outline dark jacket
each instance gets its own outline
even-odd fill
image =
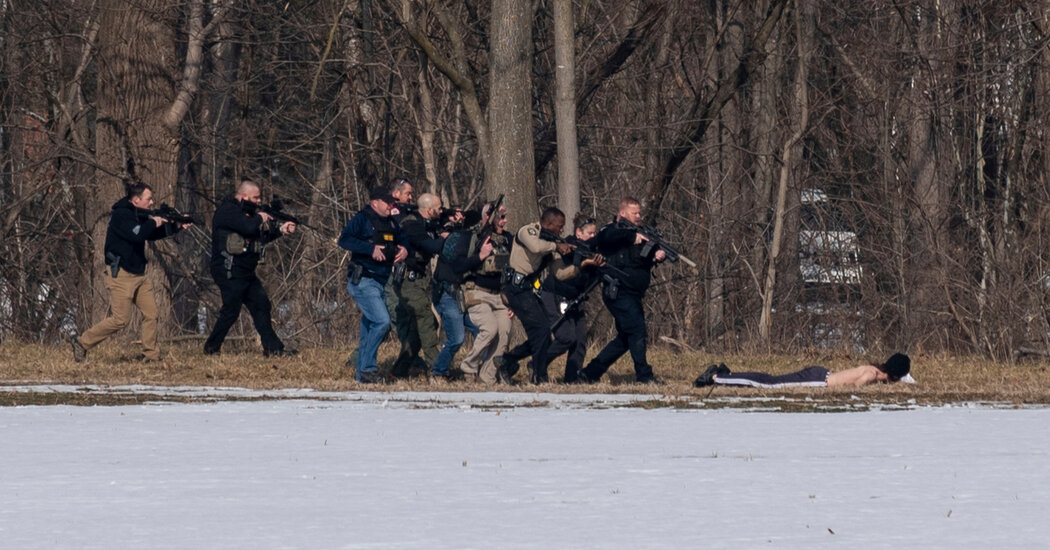
[[[149,211],[136,208],[128,198],[123,198],[113,205],[103,250],[108,258],[106,264],[111,265],[112,257],[119,257],[119,268],[137,275],[144,275],[146,266],[145,246],[146,241],[159,240],[174,234],[180,229],[176,224],[168,223],[157,226],[149,216]]]
[[[376,280],[385,285],[391,272],[395,252],[398,245],[408,247],[408,242],[403,232],[392,217],[381,218],[370,206],[367,206],[351,218],[343,230],[338,240],[338,245],[351,252],[351,262],[362,266],[367,276]],[[374,220],[383,223],[388,223],[393,236],[392,246],[386,253],[386,261],[378,262],[371,257],[377,243],[374,240],[376,233]]]
[[[600,276],[598,268],[593,267],[582,269],[578,276],[565,280],[559,280],[553,274],[547,275],[542,284],[542,290],[551,292],[562,298],[573,299],[580,295],[595,278]],[[593,250],[594,242],[593,238],[588,241],[583,241],[574,236],[565,237],[565,242],[578,246],[575,250],[563,259],[579,267],[585,258],[579,251],[586,250]]]
[[[649,288],[651,277],[651,269],[655,264],[652,257],[655,252],[656,248],[651,251],[648,256],[642,257],[643,244],[634,244],[637,230],[625,224],[618,224],[614,222],[602,227],[594,238],[596,250],[606,258],[608,264],[619,269],[620,273],[611,274],[618,279],[620,283],[619,292],[627,292],[641,295]]]
[[[477,269],[483,263],[478,254],[470,250],[470,242],[474,233],[472,229],[464,229],[451,232],[446,239],[438,257],[434,275],[434,279],[440,283],[444,283],[444,290],[448,291],[448,285],[462,283],[467,272]]]
[[[276,220],[270,222],[268,229],[263,227],[262,218],[255,209],[232,197],[227,197],[217,207],[212,220],[212,250],[211,265],[213,270],[228,271],[231,278],[241,278],[253,276],[261,256],[262,246],[282,236]],[[246,240],[248,251],[232,255],[227,252],[227,242],[230,234],[238,234]],[[226,269],[226,261],[231,261],[230,270]]]
[[[404,233],[409,244],[409,255],[406,261],[408,269],[417,273],[426,273],[429,264],[434,255],[441,251],[444,240],[439,234],[441,227],[439,222],[424,219],[416,211],[401,217],[399,225]]]

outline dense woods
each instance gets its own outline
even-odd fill
[[[123,193],[122,181],[135,177],[152,185],[157,199],[194,214],[205,223],[151,248],[151,272],[162,303],[161,329],[171,338],[193,338],[213,322],[220,298],[206,270],[211,213],[241,177],[260,182],[266,200],[277,196],[310,226],[270,247],[261,271],[274,301],[279,332],[309,346],[352,343],[358,315],[345,291],[345,256],[333,239],[375,185],[403,175],[454,205],[469,207],[505,192],[512,227],[534,220],[541,207],[559,205],[609,220],[624,194],[641,199],[646,216],[697,268],[680,263],[658,267],[647,301],[652,336],[707,350],[896,349],[977,354],[1001,359],[1050,346],[1050,137],[1043,125],[1050,119],[1050,2],[950,0],[846,1],[804,0],[306,0],[282,3],[247,0],[49,0],[0,2],[0,338],[52,342],[74,326],[85,327],[106,313],[101,252],[109,208]],[[608,315],[601,313],[593,331],[608,331]]]

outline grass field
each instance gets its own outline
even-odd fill
[[[74,404],[109,404],[130,399],[71,394],[43,394],[15,390],[11,387],[47,384],[110,386],[136,384],[164,386],[215,386],[257,389],[309,388],[321,391],[490,391],[576,393],[654,393],[697,400],[738,396],[788,396],[823,402],[869,402],[917,405],[971,402],[994,402],[1010,405],[1050,405],[1050,363],[1044,361],[1009,364],[988,362],[982,358],[912,355],[912,372],[918,384],[876,385],[862,388],[770,390],[692,387],[692,380],[711,362],[724,362],[736,371],[754,370],[775,373],[787,373],[817,363],[834,370],[884,358],[815,353],[803,356],[761,355],[718,356],[701,352],[682,352],[669,347],[652,346],[648,356],[663,384],[651,387],[633,384],[633,369],[627,356],[614,366],[600,384],[580,386],[555,384],[492,387],[461,381],[432,383],[422,376],[387,384],[364,385],[354,382],[352,370],[345,365],[350,349],[303,349],[298,357],[276,359],[263,357],[255,347],[241,342],[229,342],[220,356],[205,356],[196,345],[162,345],[163,360],[157,364],[137,361],[138,343],[109,341],[91,351],[85,363],[73,363],[69,347],[5,342],[0,348],[0,405],[69,403]],[[380,369],[389,369],[397,349],[389,341],[379,350]],[[563,358],[551,365],[551,379],[560,379],[564,368]],[[591,349],[588,358],[598,351]]]

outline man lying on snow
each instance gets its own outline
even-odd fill
[[[766,373],[752,372],[733,373],[725,364],[711,365],[694,382],[694,387],[704,387],[713,385],[742,386],[765,388],[798,387],[836,387],[859,386],[876,383],[890,383],[899,381],[910,383],[916,382],[910,375],[910,359],[906,354],[896,353],[881,365],[868,364],[832,373],[822,366],[808,366],[799,371],[783,375],[771,375]]]

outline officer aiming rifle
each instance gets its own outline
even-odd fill
[[[179,224],[191,224],[200,225],[200,223],[192,214],[184,214],[176,208],[165,203],[162,203],[159,209],[151,210],[149,215],[159,217],[167,220],[172,223]]]
[[[617,226],[623,228],[631,229],[636,231],[646,239],[641,251],[642,257],[648,257],[654,249],[658,248],[664,251],[667,259],[675,264],[680,260],[684,262],[691,267],[696,268],[697,264],[667,243],[660,231],[650,224],[641,224],[636,226],[618,218]]]

